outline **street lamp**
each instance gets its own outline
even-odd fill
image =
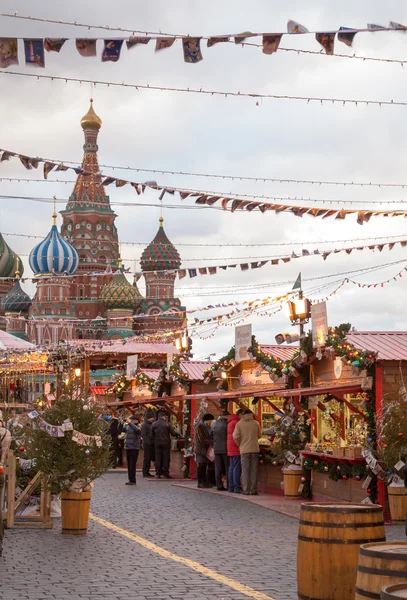
[[[291,321],[292,325],[299,325],[300,329],[300,337],[302,337],[304,333],[304,325],[309,322],[311,315],[311,305],[308,299],[303,297],[302,289],[300,290],[298,299],[294,301],[289,301],[288,303],[289,317]]]

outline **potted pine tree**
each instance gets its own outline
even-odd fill
[[[110,441],[107,435],[107,427],[100,407],[89,402],[87,396],[81,393],[77,386],[73,384],[65,386],[64,392],[53,406],[45,410],[38,416],[34,416],[31,426],[24,429],[24,444],[26,448],[26,456],[35,460],[37,469],[48,476],[49,484],[61,494],[62,533],[74,535],[86,535],[90,508],[92,482],[108,470],[110,463]]]

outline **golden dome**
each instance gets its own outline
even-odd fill
[[[100,118],[95,112],[93,108],[93,98],[90,101],[90,107],[86,115],[82,117],[81,121],[81,125],[84,130],[88,129],[92,129],[99,130],[102,124],[102,120]]]

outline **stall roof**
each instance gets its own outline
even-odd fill
[[[266,345],[260,344],[260,349],[265,353],[271,354],[274,357],[284,361],[292,359],[295,354],[299,349],[298,345],[293,346],[273,345]]]
[[[347,340],[359,349],[378,353],[378,358],[382,360],[407,360],[407,331],[365,331],[367,332],[352,331],[347,336]]]
[[[0,329],[0,350],[9,349],[31,349],[35,348],[34,344],[28,342],[22,339],[8,333]]]
[[[85,347],[95,355],[100,354],[157,354],[166,355],[171,347],[174,354],[179,354],[178,350],[171,344],[133,341],[122,342],[114,342],[101,340],[96,342],[93,340],[74,340],[70,341],[70,345]]]
[[[190,381],[202,381],[204,378],[204,372],[212,367],[214,363],[209,361],[184,361],[180,363],[181,371],[187,375]]]

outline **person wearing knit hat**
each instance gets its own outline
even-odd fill
[[[205,413],[195,427],[193,448],[197,465],[198,484],[198,488],[210,488],[214,487],[208,482],[208,470],[209,460],[207,455],[209,450],[212,445],[212,437],[211,426],[214,416],[209,413]]]

